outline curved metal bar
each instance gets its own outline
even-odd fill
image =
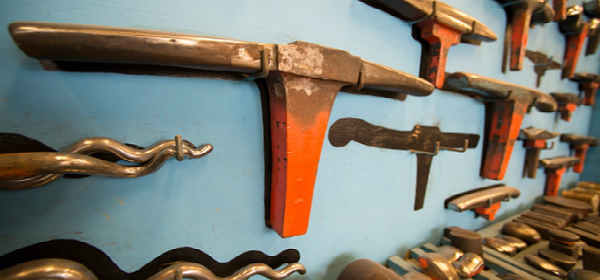
[[[63,259],[41,259],[18,264],[4,270],[0,271],[0,279],[5,280],[36,280],[40,279],[55,280],[96,280],[98,279],[90,270],[80,263]]]
[[[218,277],[205,267],[196,263],[179,263],[167,267],[148,279],[149,280],[167,280],[176,279],[178,273],[184,278],[196,280],[244,280],[258,274],[270,279],[279,280],[286,278],[294,272],[304,274],[306,271],[305,267],[301,264],[295,263],[290,264],[280,270],[274,270],[266,264],[259,263],[251,264],[243,268],[231,276],[223,278]]]
[[[139,150],[125,145],[113,139],[96,137],[79,141],[59,153],[26,153],[4,154],[0,155],[0,189],[24,189],[38,187],[44,185],[60,178],[67,173],[77,173],[129,178],[143,176],[153,173],[161,167],[165,161],[179,153],[182,160],[184,155],[190,158],[199,158],[211,152],[213,147],[209,144],[197,149],[193,144],[184,140],[180,141],[174,140],[163,141],[151,147]],[[110,152],[124,160],[136,163],[144,163],[140,166],[124,166],[85,155],[96,152]]]

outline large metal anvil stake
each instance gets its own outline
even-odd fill
[[[383,10],[391,15],[416,24],[413,25],[420,31],[420,35],[428,44],[427,49],[422,53],[421,77],[426,79],[432,83],[436,88],[440,88],[444,85],[445,71],[446,64],[449,48],[453,45],[459,44],[463,40],[478,43],[483,41],[488,42],[495,41],[497,38],[496,34],[482,23],[465,13],[442,2],[434,0],[360,0],[376,8]]]
[[[575,152],[575,157],[580,160],[574,166],[573,171],[580,174],[584,171],[584,165],[587,152],[590,146],[598,146],[598,138],[593,137],[589,136],[585,136],[572,134],[563,134],[560,138],[561,142],[570,143],[570,149]]]
[[[552,158],[540,160],[540,166],[545,168],[545,172],[547,175],[545,189],[545,195],[556,196],[558,193],[558,191],[562,177],[562,175],[566,172],[567,168],[572,167],[578,162],[579,162],[579,158],[573,157],[560,156]]]
[[[554,141],[549,148],[546,141],[556,137],[561,133],[555,133],[547,131],[543,129],[538,129],[531,127],[521,130],[518,137],[518,140],[522,140],[524,141],[523,145],[526,150],[526,154],[523,172],[523,177],[534,178],[536,177],[537,170],[539,163],[540,150],[544,149],[552,149],[554,146]]]
[[[509,162],[515,142],[519,135],[519,131],[524,117],[530,106],[535,106],[540,112],[554,112],[557,108],[557,103],[553,98],[543,92],[498,80],[464,72],[457,72],[448,76],[446,80],[447,89],[455,91],[477,98],[483,98],[486,103],[486,127],[487,134],[484,143],[484,157],[480,175],[485,178],[497,180],[502,180]]]
[[[600,86],[600,75],[597,75],[589,73],[575,73],[571,80],[579,84],[579,88],[584,94],[584,101],[583,105],[589,105],[593,106],[595,103],[596,94]]]
[[[507,14],[507,24],[505,34],[505,42],[502,67],[503,72],[505,72],[508,59],[508,55],[510,52],[510,71],[518,71],[522,70],[525,56],[529,29],[533,23],[547,23],[552,21],[555,15],[553,10],[545,0],[496,0],[505,10]]]
[[[434,90],[433,86],[426,81],[405,73],[366,61],[345,51],[300,41],[288,44],[267,44],[165,32],[73,24],[37,23],[22,22],[10,24],[10,32],[18,46],[28,55],[41,60],[165,66],[180,68],[253,74],[253,78],[266,78],[269,92],[272,163],[272,174],[270,196],[270,225],[283,237],[302,235],[307,231],[314,187],[321,150],[330,114],[337,93],[341,90],[369,92],[398,92],[418,96],[427,96]]]
[[[584,21],[582,16],[583,12],[583,7],[575,4],[575,6],[569,7],[567,11],[567,19],[559,23],[559,29],[561,33],[565,35],[566,41],[566,45],[563,63],[563,67],[562,78],[571,78],[574,76],[580,53],[583,47],[584,42],[590,29],[591,24]]]

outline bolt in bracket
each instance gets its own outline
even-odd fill
[[[551,95],[556,101],[558,105],[557,112],[559,112],[562,120],[569,122],[572,116],[572,113],[577,110],[577,106],[583,104],[584,100],[583,98],[579,98],[576,94],[570,93],[550,93]]]
[[[555,146],[553,141],[550,147],[548,147],[546,140],[552,139],[561,134],[559,133],[554,133],[547,131],[543,129],[538,129],[531,127],[521,130],[518,137],[518,140],[524,140],[523,146],[526,150],[526,154],[524,166],[523,171],[523,177],[527,176],[529,178],[535,178],[539,164],[539,160],[540,150],[551,149]]]
[[[458,44],[462,41],[467,41],[475,43],[496,41],[497,37],[493,31],[477,20],[461,11],[439,1],[433,0],[361,0],[369,5],[382,10],[394,16],[411,23],[418,31],[426,46],[424,52],[422,53],[421,76],[431,82],[437,88],[443,87],[445,76],[445,69],[449,48],[454,45]]]
[[[26,54],[37,59],[56,61],[71,61],[85,63],[159,65],[182,69],[240,73],[253,79],[264,77],[269,91],[270,127],[272,166],[268,213],[268,221],[281,237],[304,235],[307,231],[314,187],[322,145],[334,100],[340,90],[355,92],[360,83],[360,93],[373,94],[392,92],[417,96],[427,96],[434,90],[433,86],[423,79],[377,64],[366,61],[345,51],[324,46],[300,41],[288,44],[264,44],[227,39],[156,31],[73,24],[20,22],[11,24],[9,28],[13,39]]]
[[[567,0],[553,0],[553,7],[555,14],[553,21],[558,22],[563,21],[566,19],[567,15]]]
[[[576,173],[582,173],[584,169],[584,165],[587,152],[590,146],[594,146],[594,147],[598,145],[598,138],[588,136],[584,136],[572,134],[563,134],[560,138],[561,142],[570,143],[570,149],[575,152],[575,157],[580,160],[574,166],[573,171]]]
[[[597,75],[589,73],[575,73],[571,80],[579,84],[579,90],[584,93],[584,100],[583,105],[589,105],[593,106],[595,103],[596,94],[600,86],[600,75]]]
[[[506,171],[515,142],[518,137],[521,124],[526,113],[531,106],[535,106],[540,112],[554,112],[557,108],[556,100],[542,92],[502,81],[464,72],[457,72],[447,76],[445,89],[453,91],[477,98],[483,98],[486,104],[486,129],[487,133],[484,143],[484,156],[480,175],[485,178],[497,180],[502,180]]]
[[[545,195],[556,196],[558,193],[558,191],[562,177],[562,175],[566,172],[567,168],[572,167],[578,162],[579,162],[579,158],[573,157],[560,156],[552,158],[540,160],[540,166],[545,168],[545,174],[547,175],[545,189]]]

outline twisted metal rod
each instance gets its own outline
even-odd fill
[[[138,149],[127,146],[113,139],[100,137],[89,138],[79,141],[57,153],[16,153],[0,154],[0,189],[25,189],[38,187],[49,183],[60,178],[65,174],[72,173],[92,174],[105,176],[129,178],[147,175],[155,172],[171,157],[176,156],[178,160],[183,160],[185,156],[189,158],[199,158],[211,152],[213,148],[210,144],[197,148],[190,142],[183,140],[178,134],[174,140],[166,140],[145,149]],[[109,152],[124,160],[135,163],[144,163],[140,166],[126,166],[98,159],[87,155],[99,152]]]
[[[41,259],[15,265],[4,270],[0,270],[0,279],[5,280],[37,280],[41,279],[50,280],[99,280],[90,270],[80,263],[63,259],[49,258],[51,259]]]
[[[208,269],[201,264],[185,262],[174,264],[164,269],[147,279],[148,280],[181,280],[184,278],[196,280],[245,280],[257,274],[273,280],[281,280],[296,272],[301,274],[305,274],[306,270],[302,264],[296,263],[292,263],[280,270],[274,270],[266,264],[260,263],[249,264],[231,276],[222,278],[215,275]],[[15,265],[4,270],[0,270],[0,279],[5,280],[36,280],[40,279],[57,280],[98,280],[94,273],[80,263],[64,259],[51,258],[47,259],[41,259]]]
[[[294,263],[288,265],[280,270],[274,270],[266,264],[258,263],[251,264],[246,266],[231,276],[222,278],[215,275],[205,267],[200,264],[194,263],[177,263],[179,264],[174,264],[160,271],[156,274],[147,280],[170,280],[186,278],[196,280],[244,280],[258,274],[270,279],[279,280],[283,279],[296,272],[303,274],[307,271],[302,264]]]

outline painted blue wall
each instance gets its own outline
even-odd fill
[[[196,144],[211,143],[215,150],[205,158],[180,162],[171,160],[155,174],[135,179],[118,179],[91,177],[79,180],[62,179],[44,187],[22,191],[0,191],[0,255],[42,241],[63,238],[82,240],[102,249],[125,271],[134,271],[165,251],[183,246],[200,248],[220,261],[226,261],[247,250],[255,249],[275,254],[286,248],[298,248],[308,271],[307,276],[293,276],[298,279],[334,279],[346,264],[355,258],[370,258],[379,262],[423,242],[439,240],[442,228],[452,224],[476,230],[490,223],[468,212],[458,213],[443,209],[443,200],[452,194],[497,183],[478,177],[483,144],[464,153],[441,152],[433,161],[424,209],[413,212],[416,171],[416,157],[407,152],[371,148],[354,143],[342,148],[334,148],[325,140],[316,182],[310,227],[306,236],[283,239],[263,225],[264,165],[261,105],[258,88],[252,82],[93,73],[46,72],[32,59],[25,56],[13,42],[6,30],[0,33],[0,131],[22,133],[59,150],[85,137],[102,136],[146,147],[179,134]],[[3,1],[0,5],[0,27],[15,21],[41,21],[90,24],[162,30],[270,43],[287,43],[300,40],[331,46],[408,73],[418,76],[421,46],[412,38],[410,25],[355,0],[321,1],[188,1],[86,1],[51,0],[47,1]],[[343,117],[362,118],[371,123],[399,130],[410,130],[415,124],[439,126],[445,132],[483,133],[484,107],[478,101],[449,92],[437,91],[427,98],[408,97],[405,102],[340,93],[333,108],[329,125]],[[447,0],[446,2],[476,17],[498,34],[499,41],[476,46],[461,44],[450,49],[447,72],[468,71],[535,88],[533,64],[527,59],[523,71],[502,74],[500,68],[505,19],[505,12],[493,0]],[[521,179],[521,173],[525,152],[518,141],[504,183],[521,189],[521,197],[502,206],[498,216],[503,218],[528,208],[542,193],[545,179],[541,171],[536,179]],[[587,134],[593,108],[580,106],[570,123],[557,120],[556,115],[534,111],[525,118],[523,127],[534,126],[558,132]],[[542,51],[562,62],[565,41],[554,22],[531,30],[527,49]],[[544,77],[540,89],[546,92],[577,92],[576,84],[560,78],[560,71],[548,71]],[[600,53],[589,57],[581,56],[578,71],[600,72]],[[555,149],[542,152],[542,158],[568,154],[568,146],[557,142]],[[579,179],[579,175],[569,173],[564,176],[563,188]],[[597,172],[599,161],[588,161],[587,172]]]

